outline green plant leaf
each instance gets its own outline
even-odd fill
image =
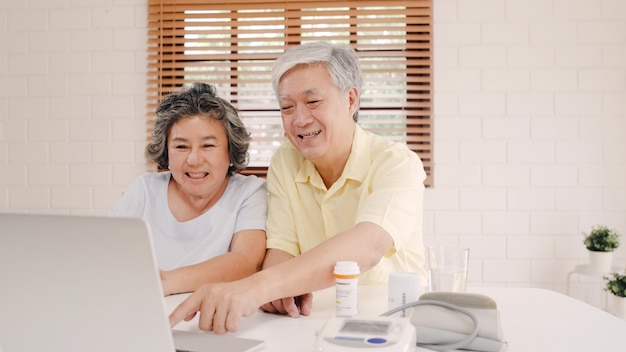
[[[603,225],[597,225],[592,228],[589,234],[584,234],[585,236],[583,242],[588,250],[593,251],[607,252],[611,252],[618,248],[620,243],[620,234],[614,230],[607,227]]]

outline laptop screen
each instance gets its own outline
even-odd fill
[[[92,352],[131,351],[171,352],[175,350],[167,315],[148,225],[142,219],[83,216],[17,214],[0,213],[0,352],[27,351],[88,351]],[[197,332],[198,338],[186,333],[183,340],[191,339],[206,346],[212,344],[207,340],[220,336]],[[191,350],[196,345],[184,345],[183,349]],[[222,340],[241,339],[232,336]],[[246,351],[250,349],[234,349],[231,351]]]

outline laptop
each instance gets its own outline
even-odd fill
[[[256,352],[264,348],[264,341],[197,331],[174,331],[170,328],[148,225],[142,219],[85,216],[15,214],[0,213],[0,352],[63,351],[115,352],[126,351],[166,352],[183,351],[202,352],[207,351]]]

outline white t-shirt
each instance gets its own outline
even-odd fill
[[[229,251],[231,241],[234,234],[243,230],[257,229],[264,230],[267,213],[267,194],[265,181],[254,176],[245,176],[238,174],[231,176],[225,192],[215,205],[203,214],[189,221],[180,222],[175,219],[169,209],[167,195],[168,184],[171,176],[170,172],[145,173],[133,181],[122,196],[115,204],[109,215],[113,216],[136,217],[144,219],[149,225],[152,234],[158,265],[162,270],[169,270],[198,263]]]

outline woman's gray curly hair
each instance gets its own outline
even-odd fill
[[[206,116],[222,122],[228,139],[228,151],[231,165],[228,170],[228,176],[237,173],[246,168],[248,160],[248,150],[250,139],[250,134],[245,127],[236,109],[226,100],[216,96],[216,89],[210,84],[196,82],[189,86],[183,87],[180,91],[169,94],[157,107],[156,116],[152,133],[152,139],[146,147],[145,152],[145,157],[156,163],[159,169],[168,169],[169,161],[167,145],[167,138],[172,125],[183,118],[199,115]]]

